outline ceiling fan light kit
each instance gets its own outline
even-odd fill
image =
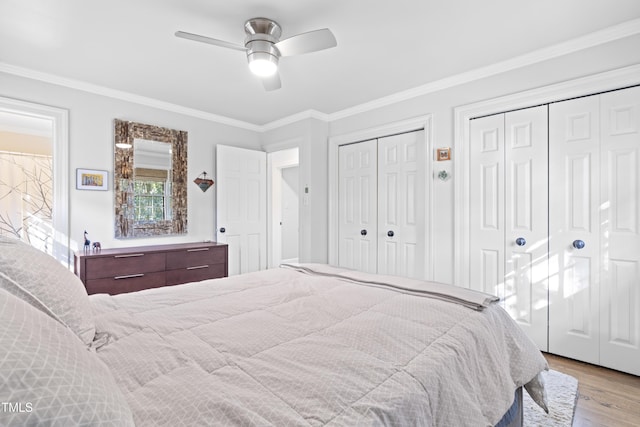
[[[278,67],[278,59],[274,56],[264,52],[257,52],[253,54],[248,56],[249,66],[252,73],[260,77],[265,77],[274,75],[277,71]]]
[[[276,73],[278,68],[278,63],[279,53],[272,43],[258,40],[245,43],[249,50],[247,52],[247,58],[249,63],[249,67],[253,74],[262,77],[270,76]]]
[[[280,57],[297,55],[326,49],[337,46],[336,39],[329,29],[322,29],[296,35],[280,41],[282,31],[280,25],[276,22],[267,18],[252,18],[245,22],[244,27],[246,35],[244,46],[208,37],[181,31],[174,33],[178,37],[210,44],[231,49],[245,51],[251,72],[263,79],[263,84],[266,90],[275,90],[281,87],[280,79],[277,72]]]

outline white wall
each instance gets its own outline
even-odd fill
[[[400,121],[427,114],[433,114],[433,147],[454,147],[454,108],[459,106],[593,74],[640,63],[640,36],[634,36],[518,69],[439,91],[330,122],[329,136],[333,137]],[[435,180],[432,198],[434,254],[434,280],[453,284],[454,270],[454,188],[456,176],[452,162],[433,162],[434,174],[443,169],[453,173],[453,178],[446,181]],[[466,156],[464,152],[453,152],[451,156]],[[434,67],[438,61],[434,58]]]
[[[282,243],[281,256],[283,260],[298,259],[299,237],[298,239],[299,219],[299,168],[296,166],[281,169],[282,181],[282,200],[281,198],[282,226],[281,230],[282,236]]]
[[[113,171],[112,137],[113,118],[119,118],[189,131],[189,178],[193,179],[204,170],[214,175],[214,146],[218,143],[272,151],[295,147],[300,149],[299,181],[301,194],[308,188],[308,204],[300,197],[300,260],[306,262],[327,262],[328,211],[327,142],[329,138],[433,113],[434,147],[454,147],[454,128],[453,111],[455,107],[630,65],[640,63],[640,36],[633,36],[567,55],[368,111],[327,122],[314,118],[304,120],[262,133],[258,133],[36,81],[0,73],[0,95],[68,109],[70,113],[70,181],[75,184],[75,169],[79,167]],[[174,237],[117,241],[113,239],[113,192],[92,192],[71,190],[70,210],[72,239],[82,239],[82,232],[86,227],[92,240],[100,240],[108,247],[209,239],[214,237],[215,213],[215,188],[203,194],[195,185],[189,185],[189,235]],[[434,173],[446,167],[454,176],[446,182],[436,181],[433,196],[434,279],[452,284],[454,263],[454,189],[456,174],[450,161],[433,164]],[[433,58],[433,67],[448,58]],[[465,152],[453,152],[451,156],[466,156]]]
[[[0,73],[0,96],[63,108],[69,111],[70,158],[69,163],[70,196],[69,207],[72,248],[74,244],[82,246],[83,230],[87,230],[92,241],[100,241],[103,247],[117,247],[205,240],[215,238],[215,187],[204,193],[191,181],[204,171],[215,177],[215,144],[220,143],[248,148],[259,149],[260,133],[175,113],[12,75]],[[114,240],[113,148],[113,121],[116,118],[188,131],[188,235],[140,239]],[[110,182],[108,192],[75,190],[75,168],[108,170]]]

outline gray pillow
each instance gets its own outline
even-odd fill
[[[66,327],[22,300],[0,288],[0,362],[0,403],[0,426],[48,425],[53,426],[133,426],[133,418],[130,409],[109,368]]]
[[[93,341],[95,333],[95,327],[92,308],[85,288],[80,279],[51,256],[19,240],[0,236],[0,288],[4,289],[29,303],[40,310],[61,321],[71,329],[87,346]]]

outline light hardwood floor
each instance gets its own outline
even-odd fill
[[[573,426],[578,427],[604,426],[609,427],[635,427],[640,426],[640,377],[627,374],[550,354],[544,353],[551,369],[570,375],[578,379],[578,387],[579,397],[576,409]]]

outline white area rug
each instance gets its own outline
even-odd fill
[[[523,394],[524,422],[524,426],[529,427],[567,427],[572,425],[578,393],[577,392],[578,382],[576,378],[553,370],[542,373],[545,381],[545,387],[547,394],[547,401],[549,409],[549,415],[531,399],[526,391]]]

